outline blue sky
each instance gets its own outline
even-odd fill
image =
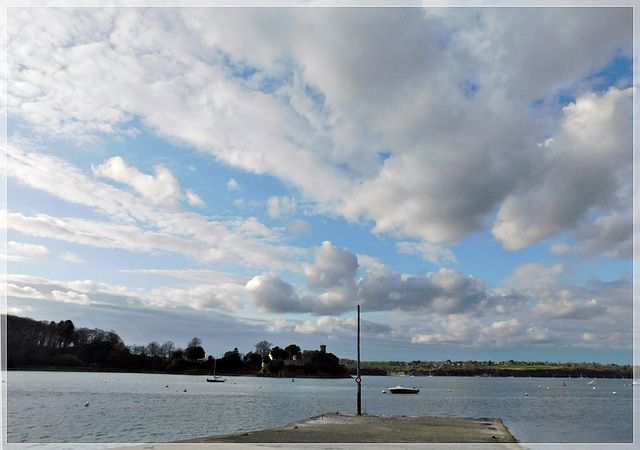
[[[632,8],[72,8],[13,8],[8,10],[8,53],[6,177],[6,312],[42,320],[73,320],[76,326],[114,330],[130,345],[172,341],[180,348],[196,335],[208,354],[219,356],[236,347],[246,354],[260,340],[311,349],[323,344],[340,357],[355,357],[356,307],[362,305],[363,360],[510,359],[631,363],[633,338]]]

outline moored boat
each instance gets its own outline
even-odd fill
[[[215,375],[216,371],[217,360],[214,359],[214,363],[212,368],[213,372],[213,378],[207,378],[206,381],[209,382],[224,382],[227,380],[225,379]],[[211,374],[211,370],[209,374],[210,376]]]
[[[392,387],[388,388],[388,392],[395,394],[415,394],[419,393],[420,389],[413,387],[394,386],[396,387]]]

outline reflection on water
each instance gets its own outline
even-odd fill
[[[351,379],[331,380],[239,377],[228,377],[226,383],[206,383],[204,376],[45,372],[8,372],[7,393],[7,442],[162,442],[277,427],[324,412],[356,413],[356,383]],[[629,380],[599,380],[595,390],[583,379],[424,377],[363,377],[363,412],[367,414],[412,415],[454,417],[500,417],[516,438],[523,442],[632,442],[633,390]],[[381,392],[397,384],[422,387],[418,395],[394,395]]]

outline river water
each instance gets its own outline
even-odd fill
[[[353,379],[330,379],[227,377],[227,383],[207,383],[204,376],[96,373],[10,371],[3,374],[6,378],[6,438],[8,443],[126,443],[163,442],[278,427],[319,414],[332,412],[355,413],[357,387]],[[500,417],[519,442],[566,443],[629,443],[633,441],[633,395],[640,393],[627,379],[598,379],[596,384],[588,384],[588,379],[449,377],[372,377],[363,377],[362,413],[374,415],[404,415],[455,417]],[[399,385],[422,387],[418,395],[395,395],[383,392],[389,387]]]

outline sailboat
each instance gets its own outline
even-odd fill
[[[218,360],[214,359],[214,363],[212,368],[213,370],[213,378],[211,378],[207,377],[207,382],[224,382],[227,380],[226,379],[219,377],[215,375],[216,369],[217,361]],[[211,374],[211,370],[209,374],[210,376]]]

